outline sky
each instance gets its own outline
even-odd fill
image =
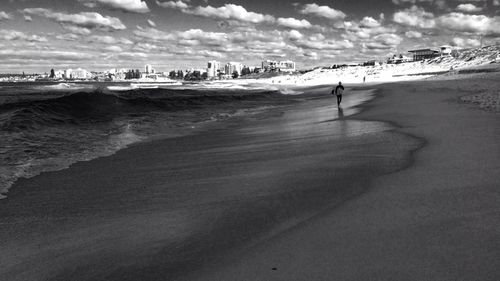
[[[407,54],[408,50],[446,45],[451,45],[457,48],[467,48],[500,43],[500,0],[290,0],[256,0],[252,1],[232,0],[42,0],[0,0],[0,73],[49,72],[51,68],[60,69],[83,67],[88,70],[99,71],[115,68],[134,68],[143,69],[145,64],[150,64],[160,72],[176,69],[205,68],[208,60],[217,60],[223,63],[232,61],[251,66],[259,66],[262,60],[294,60],[298,69],[344,63],[361,62],[372,59],[383,60],[395,54]]]

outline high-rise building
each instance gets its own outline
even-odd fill
[[[146,65],[145,66],[145,72],[146,74],[155,73],[155,71],[152,67],[152,66],[148,64]]]
[[[212,60],[214,61],[209,61],[207,64],[207,77],[210,78],[215,77],[217,76],[219,71],[221,67],[220,67],[221,65],[219,61]]]
[[[65,79],[69,79],[72,78],[72,69],[67,69],[65,70],[64,71],[64,77]]]
[[[237,62],[230,62],[225,65],[225,74],[228,75],[232,75],[235,71],[239,74],[237,75],[241,75],[241,72],[243,68],[243,66],[241,63]]]

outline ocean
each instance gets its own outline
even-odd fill
[[[46,171],[54,171],[63,169],[78,161],[86,161],[111,154],[134,143],[155,139],[172,137],[190,134],[204,125],[234,116],[252,114],[265,108],[287,104],[293,100],[287,97],[297,92],[274,88],[254,86],[245,86],[221,83],[193,84],[152,89],[134,89],[127,83],[2,83],[0,87],[0,198],[4,198],[10,186],[20,177],[29,178]]]

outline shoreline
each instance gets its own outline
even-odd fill
[[[363,110],[351,118],[389,122],[400,133],[420,138],[421,146],[412,151],[412,163],[403,169],[375,178],[365,194],[304,223],[298,228],[258,244],[241,255],[229,258],[217,268],[208,269],[183,280],[385,280],[497,280],[500,276],[498,259],[500,231],[494,222],[500,219],[498,180],[499,160],[495,157],[500,151],[500,147],[495,141],[500,135],[498,115],[473,104],[460,103],[460,99],[467,92],[471,93],[471,79],[490,79],[483,82],[493,89],[500,84],[492,75],[472,75],[459,82],[444,79],[381,85],[376,99],[362,106]],[[400,92],[413,93],[420,97],[410,97]],[[436,118],[450,119],[444,122],[437,122]],[[454,87],[464,90],[459,93],[454,92]],[[415,110],[405,105],[419,105]],[[429,91],[438,87],[441,92]],[[461,130],[449,130],[456,126]],[[456,123],[451,118],[460,118]]]
[[[3,248],[6,270],[0,274],[7,280],[20,280],[35,276],[58,280],[67,280],[69,272],[77,272],[71,280],[91,280],[96,278],[81,270],[91,266],[97,274],[111,274],[110,280],[130,280],[134,277],[156,280],[155,274],[172,277],[185,275],[182,269],[186,266],[196,268],[201,265],[198,260],[203,255],[204,262],[266,236],[269,231],[279,232],[315,214],[320,207],[339,203],[362,191],[365,184],[354,186],[347,180],[355,173],[370,171],[378,173],[392,168],[396,164],[388,162],[379,167],[368,164],[375,159],[364,159],[362,151],[389,153],[389,147],[364,134],[387,136],[389,128],[380,123],[352,122],[335,122],[330,114],[338,115],[331,105],[324,106],[325,101],[333,102],[329,95],[325,98],[315,96],[308,100],[279,112],[268,112],[247,120],[234,120],[229,126],[195,136],[159,141],[152,144],[132,146],[108,157],[78,163],[65,170],[46,173],[31,179],[20,180],[6,199],[1,202],[0,213],[9,228],[8,232],[0,232],[0,237],[8,242]],[[340,141],[340,145],[359,152],[346,154],[331,149],[330,144],[347,136],[350,141]],[[332,181],[347,183],[332,190],[324,190],[324,186]],[[108,253],[124,252],[135,260],[114,258]],[[27,271],[22,265],[28,260],[41,266]],[[332,163],[339,171],[326,177],[319,172],[331,170]],[[340,155],[348,164],[331,161]],[[19,261],[18,266],[8,257],[13,254]],[[60,263],[60,271],[51,267],[50,263]],[[85,245],[94,245],[83,252],[77,251]],[[121,268],[120,263],[132,263],[130,267]],[[51,251],[65,259],[51,257]],[[379,148],[368,148],[367,143],[372,143]],[[367,179],[363,176],[355,181],[363,182]],[[138,257],[144,257],[147,261],[139,262]],[[165,186],[165,179],[174,179]],[[346,171],[345,164],[353,168]]]
[[[444,230],[420,226],[417,237],[406,231],[408,222],[418,222],[419,216],[411,216],[403,202],[410,200],[411,212],[423,207],[431,222],[436,213],[431,205],[446,201],[437,201],[426,194],[432,187],[429,183],[440,182],[438,172],[445,168],[438,165],[430,175],[412,178],[415,170],[431,165],[420,158],[440,142],[415,128],[430,126],[415,112],[439,105],[445,113],[483,115],[477,111],[464,111],[463,105],[443,102],[440,97],[451,97],[450,93],[405,98],[387,90],[419,91],[419,87],[410,86],[436,82],[420,81],[385,85],[374,100],[358,106],[361,112],[349,117],[342,117],[323,103],[332,99],[317,97],[288,109],[234,122],[227,127],[189,138],[159,141],[156,146],[133,146],[112,156],[76,164],[69,169],[22,181],[16,193],[29,200],[15,202],[13,196],[8,213],[0,206],[0,213],[10,230],[0,233],[0,238],[9,243],[1,249],[7,254],[0,258],[0,263],[9,265],[9,269],[0,273],[7,280],[45,279],[56,280],[93,280],[163,280],[168,277],[179,280],[323,280],[327,277],[342,280],[386,279],[390,276],[403,280],[421,280],[438,276],[440,280],[455,280],[446,274],[447,259],[436,262],[444,271],[424,261],[441,256],[440,251],[463,251],[455,243],[464,242],[461,236],[455,237],[450,247],[429,248],[426,239],[431,234],[441,239]],[[494,262],[486,262],[495,240],[484,239],[492,247],[489,252],[465,243],[467,248],[480,253],[474,264],[495,275]],[[403,191],[424,180],[423,188],[409,190],[426,200],[413,201]],[[490,160],[482,173],[490,181],[496,178],[490,173],[499,163]],[[496,196],[488,186],[483,192],[492,198],[480,198],[491,209]],[[484,138],[491,149],[499,146],[487,141],[500,133],[492,129]],[[429,156],[451,156],[445,151],[437,151]],[[424,250],[437,252],[437,257],[424,255]],[[36,186],[37,182],[52,189],[48,191]],[[106,171],[114,171],[106,177],[96,176]],[[27,271],[26,263],[39,265]],[[190,147],[188,154],[176,146]],[[403,252],[405,244],[415,252]],[[169,189],[161,188],[172,178]],[[485,115],[483,120],[496,120],[490,115]],[[479,129],[473,126],[467,126],[462,130]],[[453,192],[448,187],[438,192]],[[341,119],[331,119],[332,112]],[[416,127],[404,122],[418,122]],[[478,177],[471,177],[470,182],[478,181]],[[417,109],[407,106],[416,103]],[[467,122],[476,121],[460,117]],[[468,145],[460,141],[457,145]]]

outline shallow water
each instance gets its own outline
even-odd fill
[[[4,197],[9,187],[19,178],[24,177],[28,178],[43,172],[63,169],[78,161],[84,161],[111,154],[131,144],[152,139],[176,136],[188,134],[205,122],[225,119],[235,115],[245,114],[263,107],[275,106],[287,102],[279,91],[264,89],[209,89],[192,85],[188,87],[176,87],[161,89],[130,89],[126,84],[52,83],[3,83],[0,93],[0,198]],[[122,87],[120,91],[109,91],[110,84],[114,87]]]

